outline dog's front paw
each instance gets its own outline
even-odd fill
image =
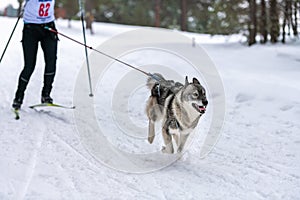
[[[153,143],[154,137],[155,136],[151,136],[149,138],[148,136],[148,141],[151,145]]]
[[[177,153],[181,153],[183,149],[182,147],[178,147],[177,152]]]
[[[174,153],[174,149],[168,145],[169,146],[164,147],[166,146],[163,146],[161,151],[163,152],[161,153],[173,154]]]

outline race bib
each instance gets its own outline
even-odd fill
[[[37,23],[35,24],[47,23],[52,21],[55,19],[54,14],[54,8],[55,0],[27,0],[25,5],[23,18],[25,23]]]

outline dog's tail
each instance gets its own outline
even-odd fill
[[[147,87],[151,90],[154,86],[155,84],[160,82],[162,81],[166,81],[162,75],[158,73],[155,73],[147,79],[147,84],[146,82]]]

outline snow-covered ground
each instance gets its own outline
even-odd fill
[[[22,25],[19,25],[3,60],[0,65],[0,192],[0,199],[152,199],[270,199],[300,199],[300,193],[300,53],[300,43],[291,41],[285,45],[256,45],[250,48],[243,45],[237,37],[210,37],[205,35],[187,34],[203,47],[214,62],[223,81],[226,97],[226,116],[220,139],[213,151],[204,159],[200,159],[198,142],[194,143],[183,157],[170,166],[154,172],[142,174],[133,174],[116,171],[105,166],[95,160],[82,145],[80,138],[76,131],[73,112],[69,110],[55,109],[43,109],[39,113],[26,107],[39,102],[43,71],[43,57],[40,49],[35,71],[28,87],[20,120],[16,122],[10,108],[16,87],[18,75],[23,65],[23,56],[20,42],[21,38]],[[83,48],[64,38],[60,38],[58,57],[58,69],[52,97],[58,102],[68,105],[72,104],[74,87],[77,76],[84,60]],[[87,34],[87,43],[95,47],[115,35],[134,28],[135,27],[99,23],[95,25],[95,35]],[[1,35],[0,46],[2,52],[16,19],[0,18]],[[67,21],[58,21],[57,26],[60,31],[75,38],[82,39],[80,23],[74,21],[72,29],[67,29]]]

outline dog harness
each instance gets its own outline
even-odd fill
[[[168,119],[166,123],[168,126],[174,129],[177,129],[182,130],[182,129],[178,121],[175,117],[175,115],[171,107],[172,104],[175,98],[175,94],[174,93],[170,100],[167,110],[167,113],[166,113],[168,117]]]
[[[168,120],[166,123],[168,126],[173,128],[174,129],[182,129],[178,121],[176,120],[175,115],[171,107],[172,103],[174,100],[175,96],[175,92],[174,92],[172,87],[168,87],[164,86],[159,83],[155,83],[151,91],[151,96],[155,96],[157,99],[157,103],[162,106],[164,106],[167,96],[168,98],[171,94],[172,96],[170,100],[169,105],[167,110]]]

